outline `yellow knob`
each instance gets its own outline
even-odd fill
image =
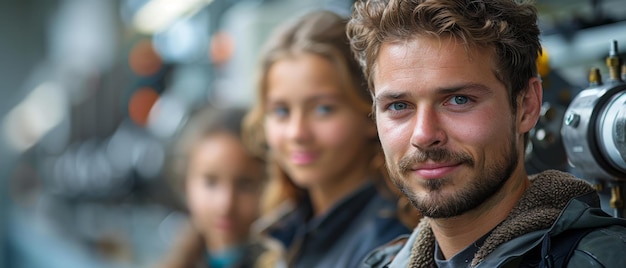
[[[542,48],[542,53],[538,57],[536,63],[537,69],[539,74],[543,77],[547,76],[550,73],[551,69],[549,63],[549,56],[546,49]]]

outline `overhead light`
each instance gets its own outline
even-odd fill
[[[20,153],[28,149],[34,145],[45,135],[60,123],[68,115],[67,110],[68,104],[64,90],[57,84],[53,82],[47,82],[40,85],[28,94],[29,95],[6,115],[3,122],[4,137],[15,151]]]
[[[138,31],[147,34],[152,34],[160,31],[171,25],[176,20],[184,16],[191,16],[210,3],[214,0],[178,0],[174,1],[170,0],[151,0],[142,7],[138,11],[133,18],[133,25]]]

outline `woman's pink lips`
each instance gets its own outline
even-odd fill
[[[303,165],[312,163],[315,159],[316,158],[316,154],[315,153],[307,152],[298,152],[296,153],[292,153],[291,156],[291,161],[295,164],[299,165]]]
[[[455,171],[461,164],[439,164],[437,165],[426,165],[413,169],[415,173],[424,179],[436,179],[444,177],[449,174]]]

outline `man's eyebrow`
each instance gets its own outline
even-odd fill
[[[404,92],[399,92],[385,91],[380,94],[376,95],[374,100],[377,102],[393,100],[405,98],[408,94]]]
[[[467,90],[471,90],[480,94],[484,94],[488,93],[492,91],[490,88],[483,84],[477,83],[469,83],[465,84],[462,84],[445,87],[440,87],[435,89],[435,94],[442,95],[452,94],[460,92]],[[387,90],[389,91],[384,91],[377,95],[376,95],[374,99],[375,103],[392,101],[394,100],[407,98],[409,96],[415,94],[411,91],[405,91],[399,92],[391,90]]]
[[[492,89],[487,86],[483,84],[477,83],[469,83],[465,84],[462,84],[443,87],[439,87],[435,89],[435,94],[447,94],[456,93],[460,91],[467,90],[473,90],[477,91],[486,92],[492,91]],[[396,98],[401,98],[408,94],[401,92],[390,92],[387,97]]]
[[[451,94],[456,93],[460,91],[467,90],[475,90],[481,93],[486,93],[491,91],[492,90],[488,87],[482,84],[478,83],[470,83],[466,84],[456,85],[454,86],[437,88],[436,91],[439,94]]]

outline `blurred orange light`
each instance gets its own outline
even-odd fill
[[[214,34],[211,39],[210,46],[210,56],[213,63],[217,65],[221,65],[227,62],[232,56],[234,52],[235,47],[234,40],[230,34],[224,31],[221,31]]]
[[[156,102],[159,98],[159,94],[153,89],[149,87],[143,87],[136,91],[132,96],[129,102],[128,108],[129,116],[134,122],[141,126],[145,126],[147,124],[150,112],[150,111]]]
[[[149,76],[157,73],[162,66],[162,60],[158,53],[155,50],[150,40],[142,40],[135,44],[129,53],[128,61],[130,69],[136,74],[140,76]]]

